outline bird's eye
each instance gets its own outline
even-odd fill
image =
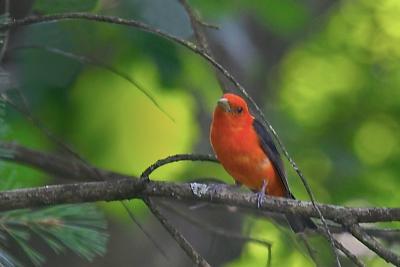
[[[243,108],[242,107],[238,107],[236,110],[238,114],[241,114],[243,112]]]

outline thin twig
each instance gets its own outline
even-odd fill
[[[169,223],[167,219],[163,216],[149,197],[148,197],[143,200],[152,212],[153,214],[181,247],[192,260],[195,263],[201,258],[208,264],[194,248],[188,243],[184,237],[173,225]],[[150,181],[149,176],[153,172],[158,168],[164,165],[174,162],[186,160],[195,161],[208,161],[217,162],[216,158],[211,155],[204,155],[182,154],[176,154],[178,155],[169,156],[165,158],[161,159],[157,161],[142,172],[140,179],[143,182],[147,183]]]
[[[153,214],[170,234],[180,246],[192,260],[196,266],[206,267],[210,267],[210,265],[193,247],[179,231],[173,226],[155,205],[150,198],[143,198],[143,200],[149,208]]]
[[[153,164],[148,167],[145,171],[143,171],[140,177],[147,180],[150,174],[160,167],[161,167],[167,164],[180,161],[208,161],[218,163],[218,161],[214,155],[209,154],[205,155],[193,154],[178,154],[170,156],[169,156],[162,159],[158,160]]]
[[[158,204],[165,209],[174,213],[190,223],[195,226],[217,235],[232,239],[235,239],[244,242],[250,242],[254,243],[259,244],[267,248],[268,254],[267,266],[271,266],[272,242],[240,234],[224,230],[225,229],[218,228],[205,222],[199,220],[194,218],[174,207],[165,203]]]
[[[219,25],[214,24],[206,22],[201,20],[202,21],[199,21],[200,24],[205,27],[208,28],[215,30],[219,30],[220,29]]]
[[[372,227],[363,227],[363,230],[368,234],[376,238],[382,239],[383,240],[389,243],[399,243],[400,241],[400,229],[388,229]],[[348,230],[342,226],[337,225],[329,224],[329,227],[332,233],[348,233]]]
[[[318,262],[316,254],[316,252],[312,246],[309,243],[306,237],[303,233],[299,233],[298,236],[302,242],[303,242],[310,257],[316,266],[317,267],[322,267]]]
[[[360,267],[365,267],[365,265],[361,260],[360,261],[356,255],[355,255],[349,250],[340,242],[335,238],[333,238],[334,243],[336,248],[343,252],[346,256],[348,258],[357,266]],[[327,235],[325,231],[320,228],[319,227],[319,232],[326,237],[328,237],[325,235]]]
[[[345,226],[347,227],[347,228],[352,235],[371,250],[373,251],[383,259],[387,262],[390,263],[394,264],[396,266],[400,266],[400,256],[392,252],[391,250],[384,247],[376,240],[369,235],[357,224],[350,224]]]
[[[164,250],[157,242],[153,237],[144,227],[138,220],[136,217],[129,208],[127,203],[124,201],[120,201],[120,202],[128,214],[130,218],[135,224],[144,234],[151,242],[153,245],[164,257],[166,259],[169,261],[170,259],[166,252]]]
[[[151,197],[144,197],[143,200],[153,214],[170,234],[178,244],[186,253],[192,260],[197,266],[210,266],[206,260],[198,253],[179,231],[176,227],[173,226],[161,212],[150,198]],[[158,168],[166,164],[178,161],[187,160],[199,160],[216,161],[211,155],[201,156],[189,154],[177,154],[179,155],[170,156],[160,160],[149,166],[146,170],[142,172],[140,179],[141,182],[150,182],[149,175]]]
[[[339,259],[339,255],[336,250],[335,243],[335,241],[331,232],[330,231],[328,224],[321,211],[316,204],[316,201],[314,196],[308,183],[300,169],[298,168],[296,163],[295,162],[290,156],[276,133],[273,133],[279,145],[292,166],[300,178],[310,198],[312,204],[315,209],[318,213],[320,219],[321,219],[323,226],[323,228],[326,233],[325,237],[328,238],[330,244],[335,256],[336,262],[337,267],[341,267],[341,264]],[[273,128],[269,127],[271,131],[275,132]],[[270,124],[267,125],[270,126]]]
[[[211,56],[212,56],[211,50],[210,50],[208,42],[204,32],[202,28],[201,20],[198,15],[190,6],[186,0],[179,0],[179,1],[184,8],[189,17],[194,34],[198,44],[203,50]]]

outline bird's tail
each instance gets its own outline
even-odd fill
[[[315,223],[309,218],[305,216],[301,215],[293,214],[288,214],[287,213],[286,218],[292,230],[296,233],[304,232],[307,229],[317,229],[317,227]],[[290,196],[292,197],[290,198],[295,199],[293,195]]]

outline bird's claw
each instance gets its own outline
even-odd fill
[[[261,192],[257,192],[257,208],[260,208],[264,202],[265,200],[265,192],[263,191],[259,191]]]
[[[257,193],[257,208],[260,208],[262,205],[264,203],[266,194],[265,193],[268,183],[268,181],[264,180],[263,181],[263,182],[261,190],[258,192]]]

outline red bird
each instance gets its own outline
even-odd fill
[[[282,160],[270,134],[260,122],[252,116],[244,99],[237,95],[228,93],[220,98],[214,112],[211,126],[210,135],[211,144],[218,159],[224,168],[235,180],[237,184],[242,184],[249,188],[253,191],[258,193],[258,205],[260,205],[265,195],[295,199],[289,189]],[[286,217],[290,225],[294,232],[302,232],[306,228],[316,228],[315,224],[308,218],[298,215],[287,215]]]

